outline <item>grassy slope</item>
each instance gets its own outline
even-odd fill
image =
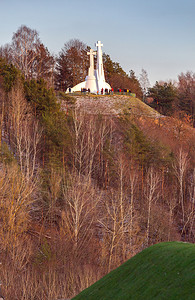
[[[118,95],[107,95],[103,96],[97,95],[88,95],[82,96],[84,95],[79,95],[77,96],[72,96],[72,98],[76,100],[77,104],[83,109],[90,113],[111,114],[111,115],[122,114],[125,112],[127,112],[136,116],[145,116],[155,118],[159,117],[160,115],[158,112],[147,105],[137,98],[131,97],[132,96]]]
[[[140,99],[128,96],[118,96],[118,100],[116,96],[115,105],[116,108],[117,106],[121,109],[123,113],[124,109],[126,112],[129,108],[130,109],[130,113],[140,116],[154,117],[155,118],[160,116],[160,114],[155,110],[148,105],[146,104],[142,101]]]
[[[123,300],[128,299],[177,299],[195,299],[195,245],[193,244],[177,242],[170,242],[168,243],[162,243],[154,245],[144,250],[118,268],[114,270],[98,281],[90,287],[82,292],[73,299],[77,300],[82,299],[96,300],[121,299]]]

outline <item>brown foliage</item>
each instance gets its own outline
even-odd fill
[[[72,113],[72,121],[68,126],[72,140],[72,154],[69,161],[64,161],[63,166],[55,167],[52,163],[44,168],[41,177],[38,168],[40,158],[38,154],[40,134],[32,113],[18,85],[11,91],[5,109],[4,125],[10,142],[9,146],[15,155],[11,165],[0,164],[0,240],[1,258],[0,277],[2,281],[2,292],[6,299],[54,299],[72,297],[113,269],[149,245],[163,241],[179,240],[194,241],[194,177],[192,153],[192,128],[187,126],[184,128],[170,118],[153,119],[141,118],[136,120],[136,125],[148,139],[142,147],[151,143],[156,146],[159,141],[163,144],[158,153],[163,157],[161,162],[144,164],[135,158],[143,137],[137,132],[137,148],[132,156],[131,147],[125,148],[126,136],[123,131],[131,127],[132,118],[127,116],[125,126],[120,126],[119,118],[86,113],[77,107]],[[167,148],[171,149],[172,157],[167,161]]]

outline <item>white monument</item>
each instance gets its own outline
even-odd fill
[[[89,50],[91,51],[86,53],[90,56],[90,66],[88,72],[88,76],[86,76],[85,81],[78,84],[72,88],[71,87],[71,92],[81,91],[83,89],[90,90],[91,93],[96,93],[100,94],[105,93],[105,89],[106,90],[110,91],[111,87],[107,82],[106,84],[103,66],[102,51],[101,47],[103,46],[99,40],[96,44],[97,50],[97,52],[96,52],[92,49]],[[97,54],[97,61],[96,68],[94,71],[94,55],[96,55]],[[67,94],[69,91],[69,89],[67,89]]]

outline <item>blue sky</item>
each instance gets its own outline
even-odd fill
[[[139,78],[142,67],[147,71],[151,85],[160,80],[175,80],[181,72],[191,71],[195,72],[195,0],[82,0],[0,0],[0,46],[11,42],[13,34],[22,24],[38,31],[41,40],[51,53],[57,55],[67,41],[73,38],[77,38],[93,48],[96,41],[101,40],[104,45],[103,50],[110,56],[113,61],[119,62],[126,72],[133,69]]]

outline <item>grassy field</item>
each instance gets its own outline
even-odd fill
[[[195,299],[195,245],[193,244],[178,242],[168,242],[154,245],[144,250],[126,262],[118,268],[114,270],[72,299],[79,300],[84,299],[94,300],[123,299],[154,299],[179,300],[184,299],[186,300]]]

